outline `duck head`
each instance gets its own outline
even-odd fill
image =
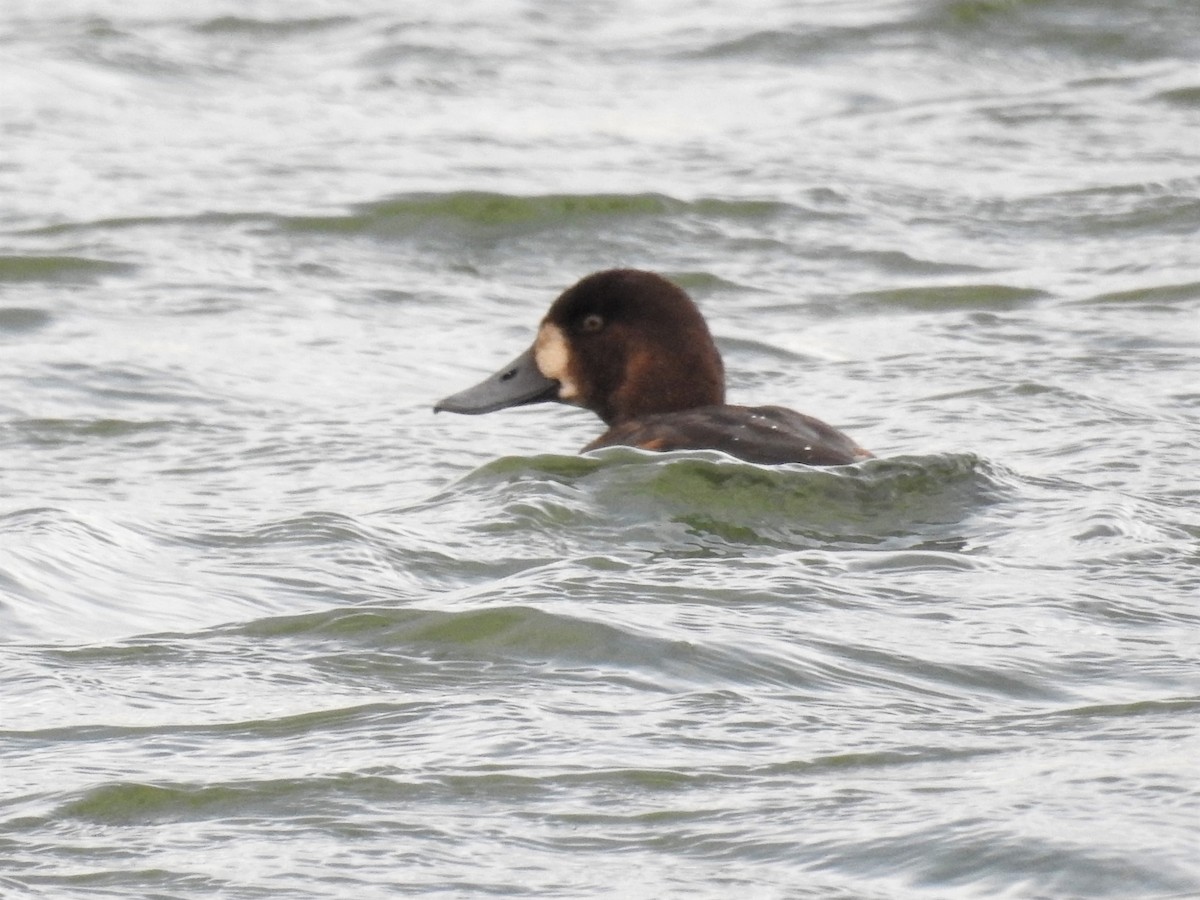
[[[433,409],[468,414],[480,414],[512,406],[557,401],[590,409],[611,426],[646,415],[722,404],[724,400],[724,373],[722,360],[700,311],[682,289],[655,273],[629,269],[615,269],[591,274],[563,292],[554,302],[541,323],[532,346],[506,366],[477,385],[439,401]]]

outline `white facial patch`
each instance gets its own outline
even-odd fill
[[[578,387],[570,376],[570,350],[568,342],[561,330],[556,325],[545,323],[539,330],[534,347],[534,358],[536,366],[545,377],[558,381],[560,385],[558,394],[559,400],[570,401],[578,398]]]

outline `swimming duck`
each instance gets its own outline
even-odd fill
[[[714,449],[755,464],[847,465],[873,456],[840,431],[815,418],[778,406],[745,407],[725,404],[724,365],[700,310],[682,289],[656,273],[630,269],[615,269],[590,274],[558,296],[541,323],[533,346],[480,384],[440,400],[433,409],[466,414],[480,414],[518,405],[557,401],[593,410],[609,428],[580,452],[611,446],[629,446],[655,451]]]

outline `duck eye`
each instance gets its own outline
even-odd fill
[[[598,314],[593,313],[585,317],[581,323],[581,331],[592,333],[599,331],[604,325],[604,318]]]

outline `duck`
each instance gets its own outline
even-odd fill
[[[818,419],[781,406],[726,405],[724,364],[703,315],[685,290],[657,273],[635,269],[611,269],[590,274],[565,290],[552,304],[540,324],[531,347],[480,383],[436,402],[433,410],[472,415],[543,402],[558,402],[591,410],[608,428],[579,452],[623,445],[649,451],[716,450],[746,462],[765,465],[797,463],[813,466],[849,465],[874,456],[842,432]]]

